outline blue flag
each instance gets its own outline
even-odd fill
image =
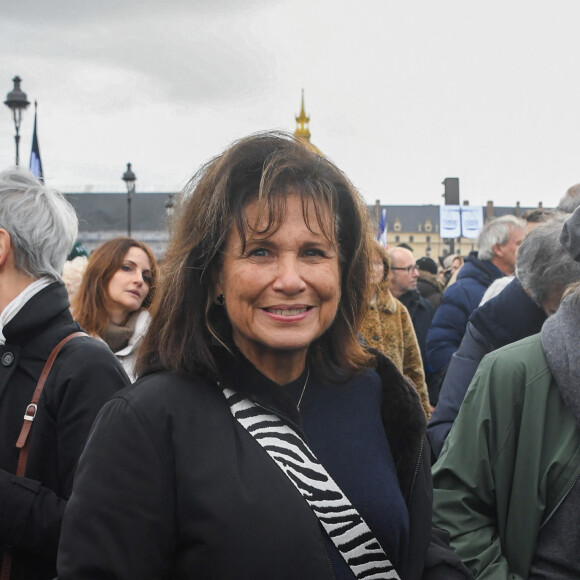
[[[387,248],[387,222],[386,209],[383,209],[381,215],[377,237],[377,239],[383,247]]]
[[[38,142],[37,131],[37,104],[35,100],[35,111],[34,126],[32,144],[29,167],[32,172],[36,178],[43,182],[43,171],[39,148]]]

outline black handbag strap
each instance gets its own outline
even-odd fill
[[[78,331],[67,336],[63,339],[55,346],[45,364],[42,371],[33,394],[32,398],[25,411],[23,423],[20,434],[16,443],[16,447],[20,449],[19,458],[16,474],[18,476],[24,476],[26,468],[30,440],[29,437],[32,426],[37,413],[38,405],[43,389],[54,362],[61,349],[67,342],[76,337],[83,336],[87,336],[86,332]],[[9,551],[4,550],[0,572],[0,580],[9,580],[10,576],[12,559]]]

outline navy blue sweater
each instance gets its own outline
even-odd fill
[[[398,482],[394,463],[381,419],[381,383],[378,374],[371,369],[362,375],[342,384],[328,384],[311,373],[300,407],[301,420],[307,442],[325,468],[359,512],[382,546],[391,562],[400,573],[406,558],[409,529],[409,520],[407,510]],[[328,554],[337,580],[355,578],[331,540],[324,534]],[[293,400],[297,402],[303,389],[305,378],[305,374],[297,380],[285,386]]]

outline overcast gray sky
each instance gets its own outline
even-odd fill
[[[0,97],[12,90],[12,76],[19,75],[30,102],[37,100],[40,148],[47,184],[65,191],[126,191],[120,177],[129,161],[138,177],[137,191],[176,191],[205,162],[236,139],[258,130],[277,129],[293,131],[300,104],[300,90],[304,88],[313,142],[345,171],[369,203],[402,204],[441,203],[444,177],[459,177],[461,198],[475,204],[513,205],[518,200],[524,206],[555,206],[568,187],[580,181],[580,64],[578,44],[579,0],[358,0],[152,0],[81,2],[77,0],[21,0],[3,3],[0,24]],[[14,130],[9,109],[0,110],[0,163],[3,168],[14,163]],[[33,105],[24,114],[21,131],[21,163],[28,165],[33,125]]]

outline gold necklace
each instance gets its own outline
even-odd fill
[[[300,405],[306,389],[308,383],[309,377],[309,365],[307,365],[307,375],[299,400],[297,404],[297,409],[300,410]]]

